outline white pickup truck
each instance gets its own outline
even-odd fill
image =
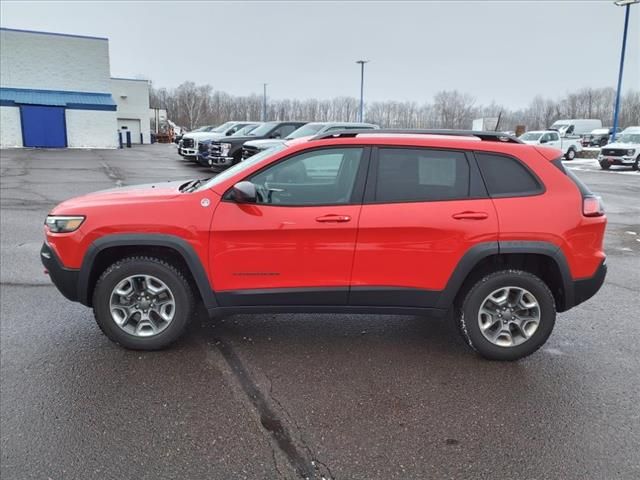
[[[582,151],[582,146],[580,138],[561,137],[559,132],[554,130],[542,130],[540,131],[530,131],[525,133],[519,137],[524,143],[535,145],[543,145],[556,148],[561,150],[566,160],[573,160],[578,152]]]

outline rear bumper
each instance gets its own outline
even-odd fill
[[[62,294],[68,299],[74,301],[79,301],[78,292],[78,286],[79,270],[65,268],[51,247],[45,242],[41,249],[40,256],[41,260],[49,275],[53,283]]]
[[[576,280],[573,282],[574,296],[573,306],[580,304],[594,296],[599,290],[603,284],[606,276],[607,270],[606,259],[604,259],[592,277],[585,279]]]

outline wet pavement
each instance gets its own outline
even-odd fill
[[[210,321],[201,311],[182,340],[166,351],[149,353],[126,351],[107,341],[95,324],[91,311],[62,297],[43,273],[38,256],[45,213],[59,201],[94,190],[159,180],[204,177],[207,171],[181,159],[170,145],[154,145],[114,151],[62,150],[3,150],[0,154],[1,183],[0,354],[1,383],[0,476],[4,479],[162,479],[166,478],[213,479],[331,478],[344,479],[484,478],[489,479],[640,479],[640,353],[637,345],[640,280],[640,174],[598,171],[583,160],[565,164],[604,198],[610,223],[606,238],[609,272],[605,285],[593,300],[559,316],[553,335],[539,352],[518,363],[487,362],[470,353],[448,321],[412,316],[346,315],[237,315]]]

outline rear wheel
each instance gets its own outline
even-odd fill
[[[193,309],[194,301],[188,282],[178,269],[160,259],[149,257],[130,257],[119,261],[110,266],[101,276],[96,285],[93,297],[94,315],[101,330],[113,341],[127,348],[142,350],[154,350],[164,348],[179,338],[190,320]]]
[[[469,290],[458,309],[458,323],[461,333],[467,344],[486,359],[511,361],[525,357],[535,352],[546,342],[554,327],[556,314],[554,298],[546,284],[538,277],[527,272],[516,270],[505,270],[492,273],[484,277]]]

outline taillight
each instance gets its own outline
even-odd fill
[[[601,198],[596,196],[587,196],[583,198],[583,215],[587,217],[598,217],[604,215],[604,210]]]

